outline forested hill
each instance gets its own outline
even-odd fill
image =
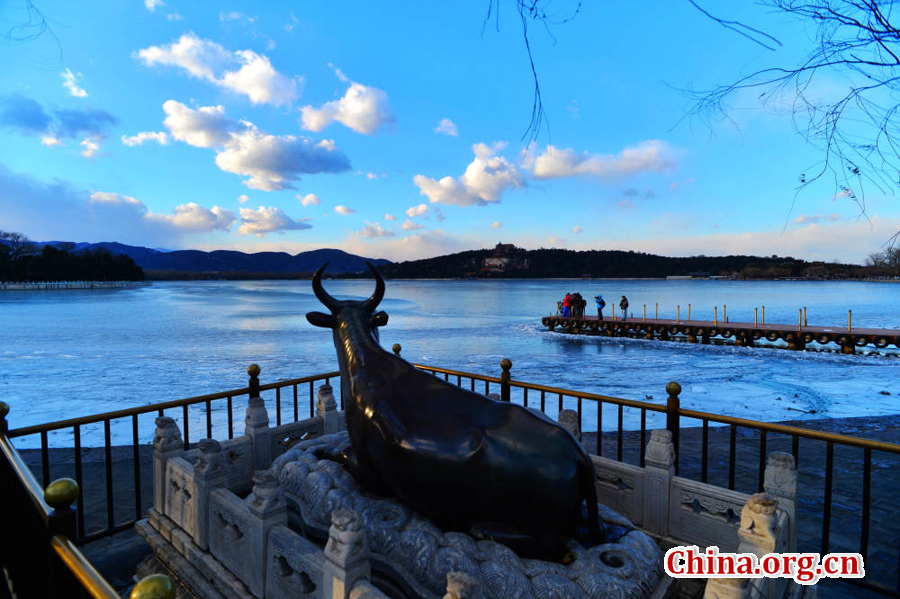
[[[427,259],[388,264],[381,267],[385,275],[398,278],[449,278],[479,276],[537,278],[570,278],[588,275],[601,278],[657,278],[694,275],[731,276],[742,278],[819,277],[861,277],[864,266],[804,261],[788,257],[720,256],[670,257],[638,252],[607,250],[577,251],[560,249],[514,250],[510,255],[514,262],[521,264],[523,268],[511,268],[503,272],[489,272],[482,261],[494,255],[494,250],[486,249],[463,252]]]

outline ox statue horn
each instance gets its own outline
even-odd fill
[[[337,300],[324,291],[321,279],[327,263],[315,273],[312,283],[314,294],[331,313],[311,312],[306,315],[311,324],[332,329],[344,390],[349,390],[344,405],[350,447],[344,450],[322,450],[320,457],[339,461],[367,491],[398,498],[447,529],[464,531],[505,543],[525,557],[561,560],[569,538],[591,545],[606,541],[598,513],[593,463],[584,449],[567,430],[544,416],[516,404],[501,402],[453,385],[417,368],[379,346],[377,328],[387,323],[387,313],[374,311],[384,296],[385,282],[373,265],[366,263],[376,278],[376,291],[366,301]]]

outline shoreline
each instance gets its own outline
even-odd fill
[[[154,283],[150,280],[142,281],[70,281],[62,282],[58,281],[52,282],[0,282],[0,291],[77,290],[110,289],[140,287],[149,287]]]

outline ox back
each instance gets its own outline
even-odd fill
[[[327,263],[314,274],[313,291],[331,313],[310,312],[306,315],[311,324],[332,329],[344,388],[349,390],[345,398],[345,412],[351,447],[343,452],[323,451],[323,457],[340,462],[366,490],[383,495],[394,495],[444,527],[507,543],[522,556],[562,560],[568,538],[592,545],[605,541],[597,511],[594,467],[587,453],[569,432],[545,416],[518,405],[498,401],[450,384],[418,369],[379,346],[377,327],[387,324],[387,313],[374,311],[384,294],[384,278],[368,263],[376,279],[376,291],[367,301],[336,300],[325,292],[320,281]]]

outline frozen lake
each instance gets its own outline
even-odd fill
[[[555,310],[556,301],[571,290],[590,298],[601,292],[610,305],[625,293],[638,317],[645,303],[650,317],[658,302],[660,318],[674,318],[678,304],[684,319],[689,302],[694,318],[712,318],[713,308],[726,306],[730,321],[753,321],[753,308],[765,305],[767,323],[797,323],[798,309],[806,306],[809,325],[846,326],[848,308],[856,327],[900,328],[900,285],[887,283],[770,281],[562,280],[483,280],[475,281],[389,281],[382,307],[391,317],[381,332],[382,346],[401,343],[406,360],[498,376],[502,357],[512,359],[515,379],[633,399],[665,403],[665,384],[673,380],[681,383],[683,407],[759,420],[779,420],[893,414],[900,412],[900,358],[897,350],[848,357],[835,352],[803,352],[569,335],[545,331],[539,318]],[[305,312],[322,309],[308,281],[250,281],[246,282],[166,282],[139,289],[0,293],[0,370],[0,399],[11,405],[11,428],[246,386],[246,366],[256,361],[262,368],[262,383],[337,369],[330,332],[307,324]],[[325,281],[325,289],[338,298],[363,298],[373,293],[374,281]],[[585,402],[584,430],[595,428],[596,416]],[[152,417],[140,425],[151,435]],[[616,426],[611,414],[603,425]],[[626,424],[634,427],[636,414]]]

